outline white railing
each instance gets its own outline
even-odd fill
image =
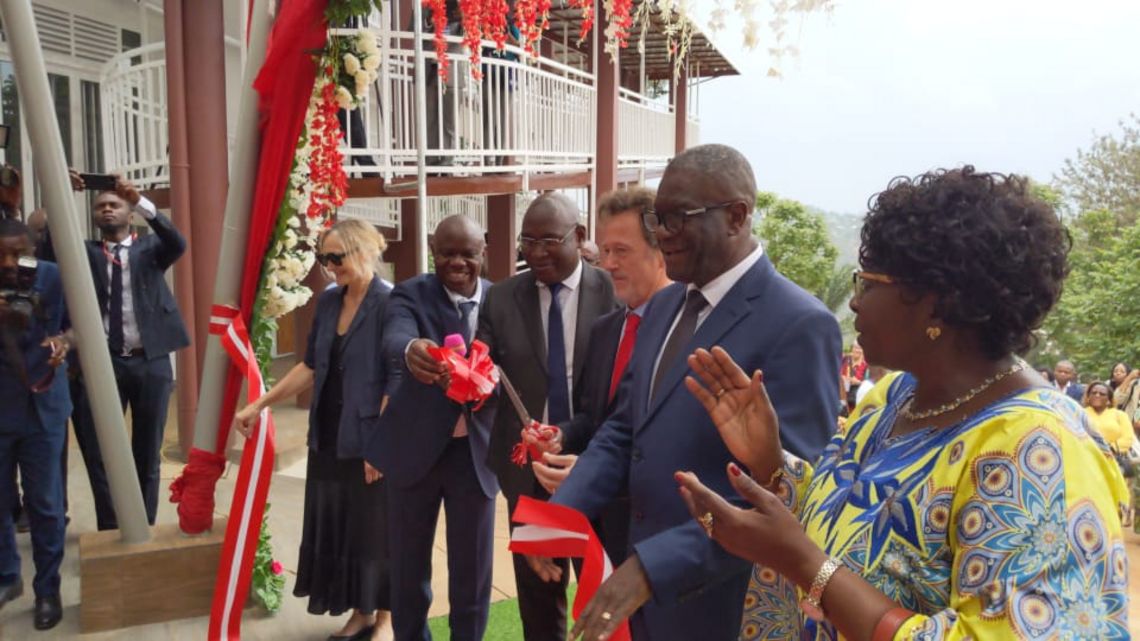
[[[453,215],[463,215],[474,220],[483,229],[487,229],[487,200],[484,195],[473,196],[428,197],[427,230],[434,230],[443,219]]]
[[[618,161],[620,166],[642,166],[664,164],[675,154],[675,117],[671,106],[666,102],[661,102],[622,87],[619,91],[618,132]]]
[[[686,148],[700,144],[700,125],[699,118],[691,117],[686,120]]]
[[[160,42],[123,52],[113,58],[104,66],[101,81],[101,102],[105,165],[109,170],[122,172],[137,184],[145,186],[169,184],[169,162],[166,77],[164,43]]]
[[[471,65],[458,37],[449,37],[449,76],[446,85],[438,79],[433,39],[429,33],[423,40],[428,65],[426,118],[428,131],[425,153],[432,174],[463,175],[499,172],[568,171],[589,169],[593,164],[593,143],[596,113],[593,76],[549,59],[528,60],[521,50],[508,46],[505,57],[484,56],[481,66],[482,77],[479,81],[471,77]],[[416,173],[416,114],[414,94],[414,34],[371,26],[370,30],[379,37],[382,60],[377,81],[371,86],[365,102],[347,122],[348,138],[355,144],[342,148],[350,175],[398,176]],[[354,35],[356,30],[334,30],[333,34]]]

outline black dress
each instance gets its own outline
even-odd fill
[[[365,485],[362,458],[337,459],[336,447],[342,404],[343,371],[340,366],[343,335],[334,335],[328,375],[320,397],[318,449],[310,449],[308,454],[302,536],[294,596],[309,598],[308,611],[314,614],[328,613],[335,616],[355,608],[366,613],[390,609],[390,588],[387,552],[387,502],[383,480]]]

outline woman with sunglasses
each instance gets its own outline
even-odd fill
[[[862,231],[860,284],[850,304],[867,360],[901,371],[884,379],[886,404],[856,420],[810,465],[781,451],[777,421],[759,372],[743,372],[723,349],[693,354],[687,386],[706,408],[738,464],[728,464],[728,480],[755,509],[737,509],[685,471],[676,476],[692,514],[726,550],[757,563],[748,597],[742,638],[858,640],[918,639],[1129,638],[1127,562],[1117,507],[1128,499],[1125,484],[1103,440],[1096,436],[1079,406],[1047,383],[1017,356],[1031,345],[1031,334],[1058,299],[1067,269],[1068,235],[1049,205],[1030,195],[1026,179],[976,172],[969,167],[896,180],[873,200]]]
[[[294,595],[309,598],[308,612],[338,616],[351,609],[354,613],[330,641],[392,638],[386,535],[387,503],[380,472],[363,460],[362,451],[378,421],[387,378],[382,350],[382,320],[390,288],[383,284],[376,272],[386,242],[374,227],[360,220],[343,220],[322,235],[317,259],[338,285],[320,294],[303,362],[297,364],[270,391],[235,415],[235,427],[247,436],[260,410],[312,388],[302,539]]]

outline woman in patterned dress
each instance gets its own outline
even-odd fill
[[[730,450],[749,472],[730,463],[728,478],[755,509],[742,511],[707,489],[690,473],[676,475],[694,518],[726,549],[757,564],[748,595],[742,639],[1129,639],[1127,558],[1117,509],[1129,496],[1116,464],[1079,405],[1049,385],[1017,357],[1058,297],[1067,271],[1068,236],[1049,206],[1029,194],[1025,179],[978,173],[967,167],[894,181],[873,202],[863,229],[856,293],[851,305],[867,360],[898,370],[872,393],[880,404],[836,437],[812,466],[781,451],[777,423],[759,373],[745,374],[722,349],[693,354],[690,363],[698,376],[686,385],[702,401]]]

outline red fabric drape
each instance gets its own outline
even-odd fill
[[[305,116],[317,71],[315,53],[325,46],[327,29],[324,13],[328,0],[292,0],[283,3],[271,33],[265,62],[253,85],[260,96],[261,146],[244,263],[239,307],[244,321],[249,323],[260,277],[261,265],[273,232],[286,189],[297,142],[303,128]],[[241,372],[232,367],[228,371],[218,429],[217,454],[223,454],[242,383]]]

